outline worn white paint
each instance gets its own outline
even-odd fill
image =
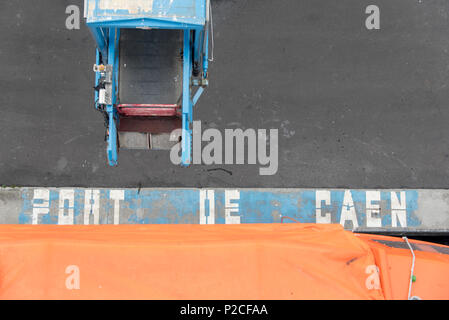
[[[240,191],[238,190],[225,190],[225,223],[228,224],[240,224],[239,208],[239,203],[237,202],[240,198]]]
[[[72,189],[61,189],[59,193],[59,205],[58,224],[61,225],[73,225],[74,223],[74,190]]]
[[[215,224],[215,195],[214,190],[200,190],[199,195],[199,203],[200,209],[199,216],[200,224]],[[206,201],[208,201],[209,205],[209,211],[207,217],[206,214]]]
[[[44,215],[49,214],[49,205],[50,191],[47,189],[34,189],[33,202],[32,224],[38,224],[38,220],[39,215]]]
[[[398,197],[396,192],[391,192],[391,213],[392,227],[398,227],[398,222],[401,227],[407,227],[406,208],[406,195],[405,191],[402,191],[398,194],[400,194],[400,200]]]
[[[125,196],[124,194],[124,190],[111,190],[110,193],[110,199],[113,200],[114,200],[114,215],[113,222],[116,226],[117,225],[119,224],[120,210],[120,201],[124,200]]]
[[[380,191],[366,191],[366,226],[369,227],[382,227],[382,223],[380,215],[380,204],[381,196]]]
[[[100,208],[100,192],[99,190],[95,190],[87,189],[89,190],[85,190],[85,194],[84,217],[84,224],[89,226],[90,222],[90,217],[92,214],[93,218],[93,224],[99,224]]]
[[[328,190],[317,190],[315,194],[316,194],[316,223],[326,224],[330,224],[331,222],[331,213],[328,212],[323,215],[322,208],[323,201],[326,206],[332,205],[331,204],[331,192]]]
[[[315,223],[327,223],[338,222],[349,228],[356,228],[363,220],[363,227],[374,228],[416,228],[439,229],[449,228],[449,190],[417,190],[409,194],[406,190],[342,190],[316,189],[314,198],[307,196],[314,202],[312,208],[298,201],[297,211],[292,208],[286,213],[279,204],[265,203],[261,199],[261,220],[268,221],[280,213],[286,216],[310,218],[312,213]],[[48,218],[45,223],[54,223],[55,218],[58,224],[79,224],[120,223],[134,223],[130,216],[134,212],[128,208],[128,202],[136,199],[126,199],[124,190],[105,190],[54,188],[28,188],[13,190],[6,188],[3,192],[9,196],[15,194],[15,199],[1,202],[9,216],[5,223],[24,223],[39,224],[44,223],[42,217]],[[246,217],[253,215],[253,211],[247,212],[243,206],[258,199],[254,199],[241,189],[195,189],[199,196],[199,206],[186,202],[186,207],[191,208],[184,212],[185,215],[198,214],[198,219],[201,224],[214,224],[219,216],[226,224],[247,222]],[[276,193],[294,192],[300,197],[301,192],[311,190],[291,189],[271,189]],[[217,209],[215,196],[218,191],[223,197],[223,204]],[[333,199],[335,190],[343,193],[335,193],[336,199]],[[32,192],[24,196],[23,192]],[[357,193],[357,199],[353,198]]]
[[[346,221],[351,221],[353,226],[352,228],[358,228],[359,225],[358,222],[356,213],[354,203],[351,192],[350,190],[345,190],[343,203],[342,207],[341,212],[340,224],[344,227]]]

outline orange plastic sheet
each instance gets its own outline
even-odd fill
[[[261,225],[156,225],[86,226],[26,226],[0,225],[0,299],[385,299],[381,274],[375,270],[380,264],[370,247],[371,239],[356,236],[337,225],[291,224],[265,224]],[[409,264],[404,264],[401,281],[408,285]],[[394,297],[390,284],[388,298],[407,299],[407,291]],[[440,271],[445,270],[449,274],[449,260],[442,259]]]
[[[400,238],[396,238],[372,235],[356,235],[362,240],[366,241],[370,247],[375,257],[376,263],[380,271],[380,282],[386,299],[408,299],[412,260],[412,254],[406,242]],[[415,280],[412,284],[410,295],[412,297],[417,297],[424,300],[442,299],[446,300],[449,299],[449,247],[436,244],[428,243],[422,241],[408,240],[411,246],[415,255],[415,264],[413,273]]]

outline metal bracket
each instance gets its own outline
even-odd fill
[[[93,71],[100,74],[99,83],[100,89],[99,87],[99,91],[98,104],[110,105],[112,104],[112,100],[113,88],[112,84],[113,70],[113,65],[97,65],[96,63],[93,67]]]

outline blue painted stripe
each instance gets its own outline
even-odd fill
[[[17,223],[24,224],[32,224],[34,216],[39,224],[61,224],[61,216],[74,224],[85,224],[84,214],[94,215],[95,210],[93,204],[98,203],[99,224],[114,224],[115,203],[118,203],[120,224],[179,224],[200,223],[201,205],[201,189],[123,189],[123,200],[114,200],[110,189],[99,189],[99,197],[86,199],[86,189],[43,189],[48,191],[48,199],[39,198],[38,188],[24,188],[22,192],[22,207]],[[213,195],[212,201],[204,201],[204,215],[209,217],[209,223],[223,224],[228,223],[279,223],[284,215],[304,223],[317,223],[317,205],[316,200],[317,190],[289,189],[210,189]],[[388,228],[392,226],[392,210],[397,208],[392,207],[398,201],[392,202],[392,195],[401,201],[400,191],[405,198],[405,214],[407,227],[421,227],[421,222],[416,213],[418,206],[418,191],[414,190],[393,191],[381,190],[379,203],[381,227]],[[345,190],[328,190],[330,197],[328,205],[321,203],[321,215],[330,214],[331,223],[340,223],[343,210],[351,210],[350,205],[344,203]],[[366,190],[348,190],[352,199],[357,221],[359,227],[367,227],[367,207]],[[73,198],[62,199],[62,190],[73,190]],[[351,221],[346,227],[352,228]],[[216,210],[211,214],[213,206]],[[232,194],[237,198],[231,198]],[[292,222],[286,219],[286,223]]]

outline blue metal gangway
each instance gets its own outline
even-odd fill
[[[118,165],[118,153],[120,148],[145,149],[169,149],[180,142],[181,150],[181,164],[187,166],[191,163],[193,109],[208,83],[209,41],[211,34],[211,18],[210,0],[85,0],[84,16],[96,42],[95,85],[95,107],[104,114],[105,118],[108,162],[112,166]]]

